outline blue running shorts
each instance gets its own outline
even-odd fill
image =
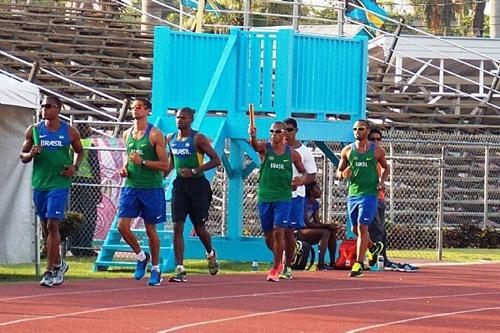
[[[360,196],[349,196],[347,200],[347,207],[350,220],[353,226],[358,224],[369,225],[371,224],[374,218],[377,211],[378,201],[377,196],[373,195],[364,195]]]
[[[298,196],[294,198],[293,197],[292,201],[290,213],[290,218],[289,218],[291,225],[289,226],[295,229],[300,229],[305,228],[304,214],[305,206],[305,198],[300,196]]]
[[[259,215],[262,229],[265,233],[273,230],[274,226],[278,226],[284,228],[289,228],[290,226],[289,219],[291,207],[291,201],[282,201],[278,202],[264,202],[258,203]]]
[[[166,205],[165,196],[163,188],[155,188],[149,189],[124,187],[121,191],[119,202],[118,218],[129,218],[142,217],[145,223],[154,224],[161,223],[166,221]]]
[[[33,189],[33,198],[36,212],[42,221],[47,221],[47,219],[52,219],[60,221],[64,220],[64,213],[68,199],[69,189],[56,189],[44,191]]]

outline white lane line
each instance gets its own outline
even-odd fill
[[[144,286],[142,287],[114,288],[110,289],[84,290],[86,291],[59,292],[45,293],[30,295],[10,297],[4,298],[0,298],[0,302],[4,302],[8,301],[25,299],[50,297],[57,296],[64,296],[82,294],[104,293],[113,292],[129,291],[134,290],[152,289],[152,286]],[[254,280],[250,281],[239,281],[225,282],[217,283],[217,285],[228,285],[249,284],[253,283],[260,284],[270,284],[266,281],[257,281]],[[209,285],[212,287],[213,283],[191,283],[187,284],[176,284],[176,288],[199,287],[205,287]],[[167,287],[174,284],[171,283],[162,285],[162,287]]]
[[[344,332],[346,333],[353,333],[365,331],[372,329],[409,322],[422,320],[441,317],[450,316],[461,314],[464,314],[478,312],[493,310],[500,310],[500,306],[496,307],[480,308],[460,311],[443,313],[429,315],[418,317],[411,318],[390,322],[383,323],[359,328],[352,330]]]
[[[374,303],[393,302],[413,300],[430,299],[453,298],[500,294],[500,292],[493,293],[489,292],[482,293],[477,293],[459,294],[435,296],[406,297],[402,298],[396,298],[372,300],[357,301],[353,302],[335,303],[301,307],[289,308],[265,312],[251,313],[250,314],[223,318],[214,320],[192,323],[173,327],[163,330],[155,332],[157,333],[166,333],[180,330],[188,328],[195,327],[217,323],[262,316],[274,315],[279,313],[290,312],[314,309],[330,307],[334,307],[350,305],[362,305]]]
[[[14,320],[5,322],[0,322],[0,327],[31,321],[50,319],[75,316],[86,314],[117,310],[162,305],[185,302],[191,302],[213,300],[229,299],[249,297],[258,297],[267,296],[286,295],[308,293],[322,293],[336,291],[348,291],[374,289],[390,289],[413,288],[421,288],[421,285],[401,286],[392,286],[370,287],[363,286],[365,287],[342,288],[334,289],[330,288],[324,289],[311,289],[307,290],[285,291],[276,292],[258,293],[242,294],[238,295],[218,296],[195,298],[179,299],[155,302],[134,304],[111,307],[91,309],[74,312],[51,315],[40,315],[27,318]],[[269,284],[269,282],[264,281],[264,283]]]

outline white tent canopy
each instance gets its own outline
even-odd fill
[[[25,165],[20,162],[19,155],[26,128],[33,122],[33,113],[39,104],[39,90],[37,86],[28,82],[23,82],[0,73],[0,143],[0,152],[2,157],[0,161],[0,208],[0,264],[11,263],[21,263],[34,262],[35,258],[34,239],[35,241],[34,211],[32,200],[31,180],[32,168],[31,163]]]

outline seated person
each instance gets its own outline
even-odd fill
[[[328,248],[331,262],[333,263],[335,259],[336,243],[336,235],[337,229],[335,225],[322,223],[320,220],[319,213],[320,204],[316,199],[321,198],[321,191],[318,184],[315,182],[306,185],[306,191],[304,221],[304,225],[300,226],[297,231],[297,239],[304,241],[312,245],[318,244],[318,261],[317,270],[326,271],[324,270],[333,269],[333,266],[327,266],[324,261],[326,250]]]

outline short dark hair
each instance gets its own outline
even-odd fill
[[[319,187],[319,184],[315,181],[314,181],[306,185],[305,186],[306,196],[307,196],[315,189],[313,188]]]
[[[152,106],[150,101],[146,98],[142,97],[137,97],[132,100],[137,101],[141,101],[146,109],[147,109],[151,110]]]
[[[193,109],[189,107],[183,107],[178,109],[178,112],[185,112],[189,114],[190,114],[191,118],[194,119],[194,113],[195,113],[194,109]]]
[[[280,125],[280,126],[285,128],[286,126],[286,124],[282,121],[276,121],[271,124],[273,125]]]
[[[52,95],[47,95],[46,94],[45,99],[53,101],[53,104],[57,104],[59,108],[60,107],[62,106],[62,103],[59,97]]]
[[[359,119],[355,122],[361,122],[365,123],[368,128],[370,128],[370,124],[368,120],[364,119]]]
[[[291,125],[295,128],[299,128],[297,126],[297,121],[293,118],[288,118],[283,121],[286,125]]]
[[[372,134],[379,134],[381,139],[383,138],[382,133],[378,128],[370,128],[369,138]]]

